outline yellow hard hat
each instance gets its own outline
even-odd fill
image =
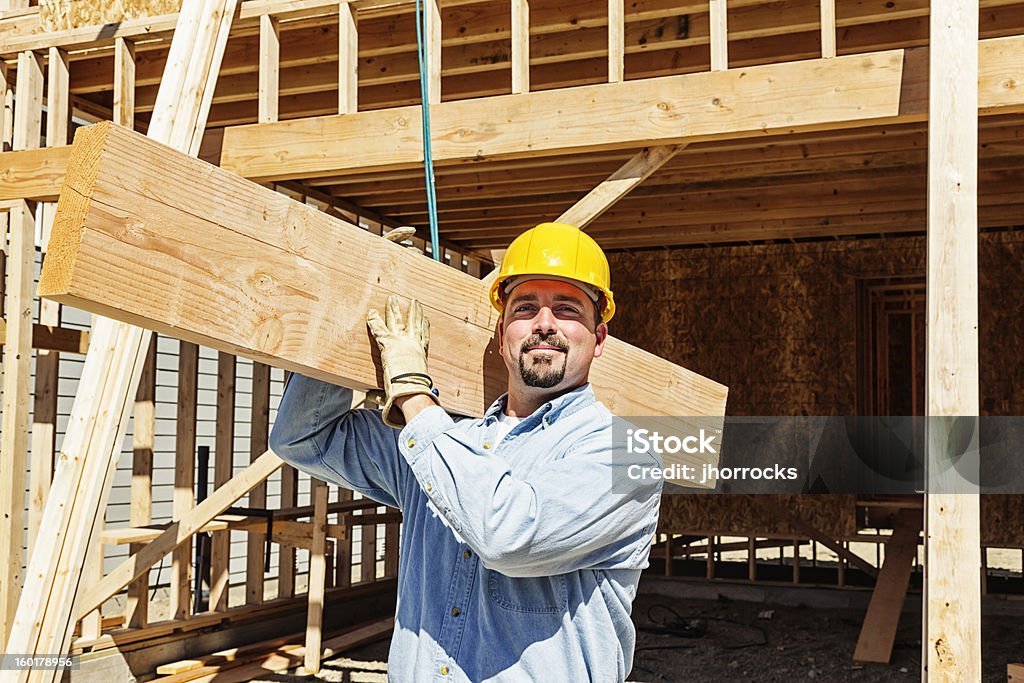
[[[499,313],[504,311],[504,285],[509,278],[521,276],[550,276],[554,279],[565,279],[591,286],[582,289],[597,289],[603,296],[603,309],[600,317],[605,322],[611,319],[615,311],[613,294],[610,288],[610,271],[607,259],[601,248],[591,237],[572,225],[547,222],[521,233],[510,245],[501,263],[499,274],[490,288],[490,300]]]

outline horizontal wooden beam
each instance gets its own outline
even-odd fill
[[[57,301],[310,376],[364,390],[380,386],[374,348],[364,323],[367,307],[382,308],[389,293],[419,297],[432,321],[431,369],[446,409],[477,416],[506,388],[507,374],[492,345],[498,315],[488,302],[485,287],[478,279],[433,261],[235,175],[176,152],[138,134],[106,123],[78,131],[40,284],[40,293]],[[590,374],[597,393],[613,413],[621,415],[723,415],[727,388],[614,338]]]
[[[538,156],[759,135],[774,132],[876,123],[899,116],[903,81],[904,51],[896,50],[881,53],[597,85],[463,101],[444,102],[431,107],[433,158],[439,164]],[[423,145],[419,107],[411,107],[238,127],[226,130],[220,164],[239,175],[262,181],[412,166],[421,162]],[[570,121],[563,112],[573,112]]]
[[[440,165],[620,149],[840,128],[921,121],[927,114],[927,48],[917,48],[656,78],[441,103],[431,108],[433,159]],[[225,135],[221,165],[243,176],[262,181],[411,168],[422,162],[419,106],[228,128]],[[1016,87],[1024,64],[1024,37],[986,39],[979,43],[981,107],[982,114],[1017,112],[1024,108],[1024,88]],[[562,112],[573,111],[572,125],[567,125]]]
[[[38,324],[34,324],[32,331],[32,349],[54,351],[65,353],[85,354],[88,349],[89,331]],[[7,327],[6,319],[0,319],[0,345],[5,344]]]
[[[64,176],[70,151],[68,145],[44,148],[0,153],[0,200],[19,199],[26,199],[34,201],[55,201],[59,194],[60,186]]]

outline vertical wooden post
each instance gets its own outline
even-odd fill
[[[711,70],[716,71],[726,70],[728,66],[727,12],[726,0],[709,0],[710,28]]]
[[[365,524],[361,526],[361,541],[360,545],[361,551],[360,578],[360,583],[372,582],[376,580],[376,557],[377,535],[376,525],[369,525]],[[373,514],[380,510],[377,508],[361,510],[359,515]]]
[[[396,523],[387,523],[385,527],[384,577],[389,578],[397,577],[399,566],[400,524]],[[397,510],[391,508],[387,508],[387,512],[397,512]]]
[[[36,369],[31,440],[30,492],[27,547],[33,548],[52,479],[56,442],[57,397],[59,366],[59,357],[55,351],[38,350],[36,354]],[[69,74],[67,52],[57,48],[50,48],[48,61],[46,147],[67,145],[70,123]],[[39,299],[39,324],[59,327],[61,318],[60,304],[44,299]],[[41,248],[44,259],[55,213],[55,203],[45,203],[40,206],[41,218]]]
[[[973,439],[956,471],[948,465],[960,456],[949,437],[957,417],[970,423],[979,412],[977,206],[978,48],[979,4],[971,0],[947,0],[931,3],[929,83],[927,277],[927,336],[926,399],[928,420],[927,455],[925,610],[922,662],[927,681],[974,681],[982,679],[980,636],[980,519],[976,480],[964,468],[970,466],[967,458],[977,449],[977,423],[973,422]]]
[[[821,53],[823,58],[831,58],[836,56],[836,30],[835,7],[835,0],[820,0]]]
[[[113,102],[114,122],[129,128],[134,128],[135,100],[135,50],[133,42],[118,36],[115,40],[114,65],[114,97]]]
[[[198,345],[183,341],[179,344],[174,487],[172,507],[172,520],[179,520],[195,506],[195,490]],[[172,552],[169,617],[173,619],[185,619],[191,614],[192,596],[191,566],[192,560],[192,540],[189,539]]]
[[[347,587],[351,586],[352,562],[352,536],[351,527],[344,523],[351,513],[344,513],[339,515],[338,521],[342,528],[343,537],[337,540],[335,547],[335,587]],[[337,500],[342,501],[348,501],[353,499],[352,491],[339,486]]]
[[[314,510],[311,548],[309,558],[308,609],[304,667],[308,673],[316,674],[320,668],[322,641],[322,628],[325,593],[326,567],[326,535],[328,488],[325,482],[313,478],[311,485]]]
[[[261,15],[259,33],[259,72],[258,95],[258,123],[273,122],[278,121],[279,95],[279,81],[280,47],[278,22],[275,17],[268,15]]]
[[[152,522],[152,492],[153,452],[155,437],[155,400],[157,345],[157,336],[153,334],[135,399],[132,441],[133,449],[130,514],[130,525],[142,526]],[[148,624],[148,610],[149,572],[129,585],[127,593],[125,623],[129,628],[142,628]],[[143,548],[145,544],[130,544],[129,553],[134,554]]]
[[[436,104],[441,102],[442,29],[439,5],[439,0],[423,0],[423,8],[425,15],[425,32],[424,41],[426,49],[427,81],[428,100],[429,104]]]
[[[512,95],[530,92],[530,46],[529,23],[529,0],[511,0],[511,41]]]
[[[706,577],[708,579],[715,579],[715,570],[714,549],[716,544],[714,536],[710,535],[707,538]]]
[[[219,351],[218,362],[214,478],[214,490],[228,482],[233,475],[236,366],[236,359],[233,355]],[[212,533],[211,552],[211,566],[210,611],[225,611],[228,607],[230,544],[230,531],[216,531]]]
[[[800,540],[795,537],[792,542],[793,555],[792,576],[792,582],[795,584],[799,584],[800,580]]]
[[[25,518],[24,497],[29,439],[29,403],[31,396],[31,348],[35,237],[35,217],[33,207],[23,201],[9,211],[10,251],[5,307],[7,318],[7,334],[5,347],[2,412],[2,427],[0,431],[0,566],[7,568],[6,585],[0,593],[0,638],[6,639],[12,628],[22,583],[22,546]],[[43,68],[39,56],[29,50],[19,54],[13,137],[13,146],[15,150],[39,148],[41,140],[41,112],[43,93]]]
[[[756,580],[757,576],[756,553],[756,549],[757,545],[755,536],[748,539],[748,580],[752,582]]]
[[[608,0],[608,81],[612,83],[624,81],[624,47],[625,33],[624,0]]]
[[[339,114],[352,113],[356,112],[358,108],[358,37],[356,11],[347,0],[343,0],[339,6],[339,101],[338,108]]]
[[[252,403],[250,429],[250,462],[254,462],[268,448],[270,401],[270,366],[254,361],[252,372]],[[266,554],[266,535],[262,533],[249,532],[247,538],[246,603],[253,605],[262,604],[264,596],[264,574]],[[265,483],[261,483],[249,492],[249,506],[255,508],[265,508],[267,493]]]
[[[279,545],[278,598],[293,597],[295,593],[295,566],[296,554],[294,546],[283,544]],[[297,506],[298,472],[293,468],[285,464],[281,469],[281,501],[280,506],[283,508]]]
[[[13,127],[13,116],[14,96],[9,79],[7,63],[0,59],[0,152],[10,151],[12,147]],[[6,239],[9,216],[7,211],[0,210],[0,253],[4,254],[3,258],[6,259]],[[0,278],[4,275],[4,269],[0,269]],[[0,617],[0,630],[3,626],[1,615]],[[2,356],[2,349],[0,349],[0,356]]]

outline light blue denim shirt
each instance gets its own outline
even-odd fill
[[[612,493],[613,476],[621,477],[629,463],[611,460],[611,416],[586,385],[545,404],[495,443],[496,423],[505,397],[493,404],[482,419],[455,421],[438,406],[422,411],[400,432],[384,425],[377,411],[349,410],[352,392],[295,374],[285,390],[271,437],[271,448],[288,463],[323,480],[345,486],[403,511],[396,625],[389,656],[389,681],[535,681],[564,683],[623,681],[631,668],[636,634],[629,615],[642,569],[646,567],[658,516],[660,480],[639,481],[628,494]]]

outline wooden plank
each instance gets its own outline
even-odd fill
[[[608,0],[608,81],[612,83],[624,81],[625,28],[624,0]]]
[[[903,510],[897,516],[892,535],[885,545],[885,555],[860,633],[853,658],[857,662],[889,664],[917,550],[922,523],[922,512],[915,510]]]
[[[153,494],[153,453],[155,438],[155,412],[157,336],[153,334],[135,399],[132,440],[133,452],[129,524],[136,526],[148,524],[152,520]],[[125,624],[130,628],[144,628],[148,623],[148,602],[149,582],[147,573],[128,586],[125,608]],[[132,544],[128,551],[133,554],[141,550],[141,546]]]
[[[100,4],[85,0],[54,0],[39,5],[39,22],[43,30],[51,32],[65,31],[84,27],[104,25],[115,25],[128,20],[172,14],[178,10],[180,5],[176,0],[137,0],[129,4],[116,3]]]
[[[172,520],[177,521],[183,518],[195,504],[196,434],[198,364],[198,346],[189,342],[180,342],[178,357],[178,380],[176,418],[174,490],[172,502]],[[172,552],[171,587],[169,599],[169,614],[172,619],[184,619],[191,613],[192,603],[192,542],[188,539]]]
[[[1011,663],[1007,665],[1008,683],[1019,683],[1024,682],[1024,664],[1016,663]]]
[[[68,177],[67,207],[62,227],[63,259],[42,273],[41,292],[65,303],[143,324],[162,332],[362,390],[379,386],[362,310],[369,305],[382,306],[388,292],[416,291],[433,321],[432,373],[449,410],[478,415],[503,391],[508,377],[496,354],[488,352],[498,314],[488,303],[483,282],[414,254],[408,250],[197,160],[191,159],[108,123],[79,131],[75,146],[83,154]],[[726,388],[611,338],[601,359],[590,372],[598,396],[616,414],[710,415],[723,412]],[[132,231],[111,225],[111,212],[132,216]],[[347,296],[355,303],[346,318],[337,315]],[[233,257],[209,259],[214,243],[218,252]],[[360,263],[357,273],[344,264]],[[631,392],[618,390],[629,383]]]
[[[442,30],[439,0],[422,0],[422,6],[424,17],[423,39],[426,53],[426,72],[428,101],[429,105],[435,105],[441,103],[442,93],[441,66],[442,62]]]
[[[270,366],[254,361],[252,371],[252,394],[250,432],[250,462],[254,461],[264,451],[268,448],[270,404]],[[264,597],[264,574],[266,555],[266,535],[256,532],[249,534],[247,541],[246,603],[251,605],[262,604]],[[265,508],[267,504],[267,487],[262,483],[249,492],[249,508]]]
[[[347,587],[351,586],[352,564],[352,538],[351,529],[346,527],[344,536],[338,539],[335,545],[335,553],[334,568],[335,572],[334,585],[338,587]],[[353,492],[349,489],[338,487],[338,502],[353,501]],[[357,406],[358,402],[353,401],[353,407]]]
[[[52,654],[66,652],[73,624],[83,562],[95,527],[106,503],[131,402],[140,377],[150,334],[140,329],[100,319],[94,324],[93,341],[82,372],[79,390],[62,447],[61,458],[40,527],[39,538],[26,571],[24,599],[20,602],[8,646],[12,651],[29,654]],[[150,135],[183,150],[197,152],[234,9],[234,0],[213,0],[210,4],[186,0],[165,69],[167,88],[162,87],[149,129]],[[19,670],[17,680],[54,681],[56,671]],[[100,600],[77,615],[86,614],[104,601]],[[130,576],[119,588],[137,576]]]
[[[267,451],[251,465],[234,476],[228,483],[214,491],[209,497],[194,507],[178,521],[174,522],[157,538],[148,544],[139,552],[125,560],[103,578],[99,584],[86,588],[81,599],[76,605],[76,612],[82,614],[92,610],[161,560],[166,554],[185,541],[280,467],[282,462],[272,451]]]
[[[582,229],[591,223],[618,201],[674,157],[683,147],[676,145],[669,145],[643,149],[560,216],[557,221],[575,225]]]
[[[278,21],[270,15],[261,15],[260,20],[259,69],[258,110],[257,119],[259,123],[278,121],[280,44]]]
[[[434,160],[439,164],[478,160],[494,160],[749,136],[777,132],[883,123],[899,116],[904,72],[903,50],[868,54],[622,82],[436,104],[431,111]],[[409,124],[420,119],[419,107],[412,106],[342,116],[233,127],[225,131],[221,167],[258,181],[307,177],[357,170],[361,172],[414,166],[422,161],[422,134],[418,126]],[[564,126],[564,111],[573,111],[574,126]],[[915,72],[907,75],[923,79],[923,74]],[[496,128],[494,121],[508,122]]]
[[[113,121],[127,128],[134,128],[135,106],[135,87],[136,75],[135,46],[133,42],[123,37],[116,37],[114,43],[114,56]]]
[[[376,581],[377,528],[375,524],[373,525],[362,525],[361,530],[360,553],[360,582],[365,583]],[[363,511],[354,516],[357,518],[364,515],[369,511]]]
[[[219,352],[218,357],[216,418],[216,425],[214,463],[214,489],[218,488],[231,480],[233,474],[236,379],[236,358],[229,353]],[[225,611],[228,607],[229,570],[230,552],[230,531],[215,531],[212,536],[211,551],[211,579],[209,606],[212,611]]]
[[[339,10],[339,35],[338,114],[355,113],[358,109],[358,35],[356,14],[351,4],[343,0],[338,4]]]
[[[33,548],[52,478],[56,445],[57,400],[59,357],[56,352],[41,349],[36,352],[35,383],[33,395],[33,416],[31,434],[31,455],[27,548]],[[49,51],[47,82],[47,110],[45,141],[47,146],[59,146],[68,144],[70,117],[68,59],[65,51],[52,47]],[[60,305],[50,301],[39,300],[38,325],[32,324],[33,343],[38,327],[44,330],[59,327],[61,316]],[[41,235],[40,244],[43,258],[45,258],[54,217],[55,206],[49,202],[40,206],[41,218]]]
[[[35,242],[35,210],[26,202],[18,202],[9,212],[10,253],[8,263],[8,282],[5,293],[5,309],[8,319],[7,343],[5,347],[2,410],[0,430],[0,566],[8,567],[7,590],[0,591],[0,643],[11,634],[22,582],[22,546],[25,517],[24,498],[28,460],[32,349],[31,345]],[[32,52],[24,52],[18,55],[17,89],[14,113],[13,145],[15,149],[39,148],[41,141],[41,123],[43,91],[43,71],[41,59]]]
[[[311,495],[314,505],[312,546],[310,551],[309,570],[308,605],[305,645],[304,667],[307,673],[316,674],[320,671],[321,649],[323,642],[322,631],[326,576],[326,538],[327,506],[329,490],[325,482],[313,478]]]
[[[296,558],[295,547],[288,544],[279,544],[278,579],[278,598],[289,598],[295,595],[295,564]],[[284,465],[281,469],[281,507],[295,506],[297,502],[298,484],[298,471],[289,465]]]
[[[393,578],[398,576],[399,564],[400,524],[392,522],[385,524],[384,567],[384,578]],[[389,513],[398,512],[390,508],[388,508]]]
[[[929,111],[928,146],[926,407],[928,422],[925,510],[925,588],[922,648],[922,677],[929,681],[981,680],[980,503],[975,482],[979,481],[976,463],[973,474],[962,461],[955,469],[948,466],[964,448],[949,442],[948,431],[954,420],[979,416],[977,146],[979,88],[978,3],[966,0],[932,3],[930,16]],[[976,426],[968,450],[978,448]]]
[[[101,543],[109,545],[122,545],[134,543],[145,544],[157,539],[168,527],[170,523],[137,527],[122,527],[102,530],[99,535]],[[265,517],[250,517],[242,515],[222,514],[203,526],[199,531],[208,532],[230,530],[244,531],[251,536],[265,533],[267,522]],[[280,520],[275,518],[273,522],[273,538],[282,538],[306,548],[311,546],[313,538],[313,523],[290,520]],[[327,538],[335,539],[343,537],[348,526],[359,518],[345,514],[343,524],[325,524]],[[373,518],[374,522],[381,521],[382,514]]]
[[[0,156],[0,168],[4,169],[0,175],[0,201],[12,199],[28,199],[34,201],[56,201],[66,170],[67,160],[70,154],[70,147],[60,147],[15,151],[4,151]]]
[[[728,69],[728,48],[727,11],[726,0],[709,0],[710,27],[711,71],[723,71]]]
[[[529,0],[511,0],[511,77],[512,81],[511,90],[513,94],[526,93],[530,91],[530,25]]]
[[[836,31],[835,0],[819,0],[820,4],[821,46],[821,54],[822,58],[831,58],[836,56]]]

